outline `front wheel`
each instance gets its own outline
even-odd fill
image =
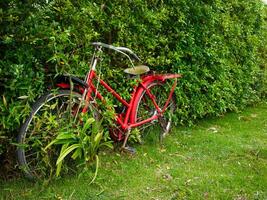
[[[158,120],[153,121],[149,123],[145,124],[140,127],[141,133],[143,135],[147,135],[152,132],[157,133],[159,132],[160,140],[166,135],[170,132],[172,121],[172,117],[176,108],[176,103],[174,94],[173,94],[168,105],[167,106],[166,110],[163,114],[163,116],[159,117]],[[136,104],[134,116],[134,122],[137,123],[152,117],[158,114],[157,109],[156,109],[154,104],[147,91],[143,90],[139,97],[136,99],[138,99]],[[170,92],[167,88],[163,87],[167,85],[157,82],[153,82],[147,86],[147,88],[153,96],[155,99],[156,104],[158,105],[160,109],[164,109],[163,108],[169,96],[169,92]]]
[[[73,126],[74,117],[78,113],[81,106],[81,94],[68,90],[60,90],[45,95],[38,99],[33,105],[30,115],[21,127],[18,136],[18,149],[17,151],[18,163],[20,167],[24,172],[26,176],[31,179],[40,178],[40,179],[47,178],[53,174],[56,167],[54,166],[59,155],[60,150],[57,146],[53,146],[53,148],[45,149],[46,146],[53,140],[54,140],[59,133],[70,131]]]

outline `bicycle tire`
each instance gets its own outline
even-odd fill
[[[153,132],[157,132],[157,128],[155,128],[155,124],[157,126],[159,125],[160,130],[160,134],[159,135],[160,141],[170,132],[171,128],[172,121],[172,117],[175,111],[176,107],[176,101],[175,94],[173,93],[168,106],[162,117],[161,117],[157,120],[153,122],[153,121],[147,124],[145,124],[140,127],[141,133],[143,138],[146,132],[148,134],[152,131],[148,130],[148,126],[151,129],[152,127]],[[151,99],[147,93],[148,92],[144,89],[139,96],[135,106],[134,121],[136,123],[137,123],[144,120],[149,118],[157,114],[157,111]],[[159,82],[153,82],[149,84],[148,84],[147,88],[155,98],[155,100],[158,106],[159,106],[162,110],[164,106],[166,101],[167,100],[169,95],[169,91],[167,91],[164,84]]]
[[[46,106],[49,110],[50,108],[51,114],[47,112],[52,118],[53,114],[62,114],[60,113],[54,113],[53,105],[50,103],[54,102],[53,100],[60,102],[60,98],[65,98],[70,100],[66,103],[66,107],[67,106],[71,105],[72,98],[76,98],[77,104],[81,98],[81,94],[73,91],[67,90],[59,90],[54,93],[49,93],[44,95],[37,100],[32,106],[31,112],[29,116],[22,125],[19,131],[17,142],[18,142],[17,157],[19,166],[22,170],[27,178],[32,179],[42,179],[46,178],[51,175],[55,168],[55,162],[59,152],[58,150],[54,150],[46,154],[42,151],[57,135],[57,130],[50,129],[52,130],[47,129],[47,131],[52,131],[46,134],[45,136],[46,124],[42,127],[42,121],[38,124],[34,124],[35,121],[38,122],[38,115],[42,116],[42,113],[45,117]],[[46,156],[52,156],[51,158],[53,163],[45,163]],[[63,114],[66,113],[64,102],[60,106],[63,112]],[[58,123],[59,119],[62,120],[64,116],[57,115],[62,118],[57,118],[55,124]],[[36,126],[41,128],[39,132],[35,130]],[[39,118],[45,122],[46,118]],[[61,125],[68,126],[65,123]],[[32,128],[34,128],[32,132],[30,132]],[[54,127],[57,128],[63,128],[61,127]],[[36,154],[36,161],[35,159]]]

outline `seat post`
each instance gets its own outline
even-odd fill
[[[99,58],[95,57],[93,63],[91,67],[91,70],[95,71],[96,70],[96,66],[98,61],[98,59]]]

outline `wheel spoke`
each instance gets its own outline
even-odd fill
[[[18,149],[18,158],[19,163],[22,167],[25,166],[23,169],[28,177],[32,178],[37,177],[46,177],[50,174],[47,172],[53,171],[55,167],[56,160],[59,154],[60,149],[55,146],[50,147],[44,151],[44,148],[53,140],[54,140],[59,133],[67,129],[72,124],[73,114],[80,111],[76,108],[78,108],[78,104],[80,103],[81,95],[77,93],[69,91],[60,91],[54,94],[49,94],[42,97],[33,105],[33,114],[28,118],[20,131],[19,136],[19,142],[23,147]]]
[[[34,155],[38,154],[38,152],[33,152],[35,153],[28,154],[24,153],[26,154],[25,157],[26,158],[27,158]]]

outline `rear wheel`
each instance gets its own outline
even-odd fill
[[[159,117],[158,120],[153,121],[145,124],[140,127],[140,130],[143,137],[147,137],[149,133],[154,133],[160,137],[160,141],[166,135],[170,132],[172,121],[172,117],[174,112],[176,108],[176,103],[174,94],[173,94],[168,105],[167,106],[166,110],[163,114],[163,116]],[[152,100],[149,96],[146,90],[143,90],[139,98],[138,99],[136,107],[135,119],[135,123],[137,123],[152,117],[158,114],[157,110],[154,105]],[[164,87],[165,85],[157,82],[153,82],[147,87],[151,94],[155,97],[155,101],[161,110],[162,109],[163,109],[166,102],[169,96],[169,90]]]
[[[18,162],[20,167],[28,178],[32,179],[37,178],[44,179],[54,174],[56,160],[57,160],[60,150],[59,146],[52,146],[46,150],[45,147],[53,140],[54,140],[59,133],[70,131],[75,126],[74,119],[77,113],[79,113],[79,109],[81,105],[81,94],[67,90],[59,90],[54,93],[50,93],[45,95],[40,98],[33,104],[31,113],[22,126],[19,132],[18,139],[18,144],[19,146],[17,152]],[[71,165],[67,170],[72,170]]]

